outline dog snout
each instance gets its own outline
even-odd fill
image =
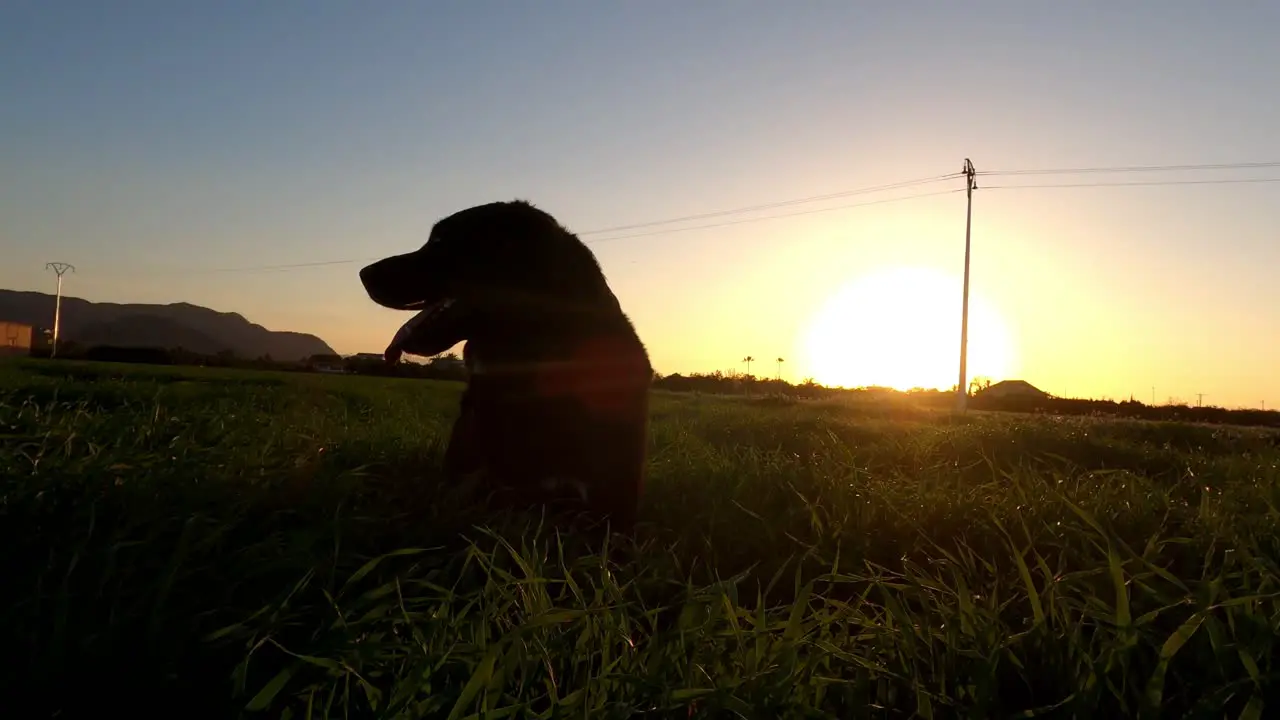
[[[392,309],[413,309],[422,305],[428,298],[427,288],[423,287],[422,279],[414,277],[412,263],[401,256],[384,259],[366,266],[359,271],[359,277],[369,297],[377,304]]]
[[[370,298],[379,305],[388,306],[396,304],[393,293],[389,292],[385,269],[377,262],[364,267],[358,272],[361,282]]]

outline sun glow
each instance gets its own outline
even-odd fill
[[[881,386],[904,390],[916,388],[954,388],[958,378],[962,291],[960,279],[929,268],[896,268],[881,270],[854,281],[837,292],[813,318],[805,345],[813,378],[823,385],[852,387]],[[1008,378],[1016,359],[1008,331],[998,313],[970,288],[967,377],[986,377],[994,381]]]

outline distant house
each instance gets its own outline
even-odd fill
[[[33,337],[33,329],[31,325],[20,323],[4,321],[0,321],[0,355],[27,355],[31,352]]]
[[[351,361],[362,362],[382,362],[385,356],[381,353],[365,353],[357,353],[350,356],[347,359]]]
[[[1010,399],[1043,400],[1049,398],[1049,394],[1022,380],[1006,380],[994,384],[979,391],[975,396],[985,398],[1001,400]]]
[[[343,358],[338,355],[318,354],[320,355],[313,355],[306,360],[306,367],[310,370],[315,372],[332,373],[341,373],[345,372],[345,366]]]

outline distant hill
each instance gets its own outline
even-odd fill
[[[300,360],[316,354],[336,354],[334,350],[318,337],[309,334],[268,330],[235,313],[225,313],[187,303],[145,304],[94,303],[78,298],[64,296],[62,302],[61,338],[81,344],[171,348],[179,347],[192,352],[211,355],[228,350],[243,358],[256,358],[269,354],[273,359],[287,361]],[[56,297],[44,293],[0,290],[0,320],[14,321],[44,328],[52,325]]]

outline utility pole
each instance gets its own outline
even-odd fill
[[[1204,395],[1204,393],[1197,393],[1197,407],[1201,407]]]
[[[51,357],[56,357],[60,330],[60,308],[62,292],[63,278],[64,274],[69,271],[74,272],[75,268],[71,264],[60,262],[51,262],[46,264],[46,269],[51,269],[56,273],[57,279],[57,292],[55,302],[55,309],[51,353]]]
[[[965,158],[963,169],[966,184],[967,206],[966,213],[964,269],[959,374],[959,381],[957,385],[957,396],[958,409],[962,413],[967,410],[968,391],[967,384],[967,345],[970,273],[972,200],[973,192],[976,188],[975,177],[976,171],[969,158]]]

